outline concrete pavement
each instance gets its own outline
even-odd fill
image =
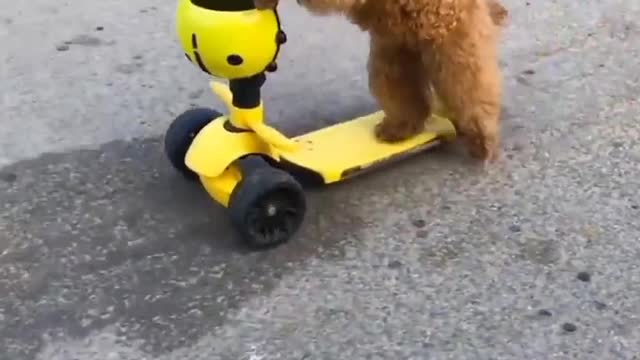
[[[15,2],[0,0],[0,42],[2,46],[2,125],[0,129],[0,360],[189,359],[637,359],[640,349],[639,197],[640,125],[640,5],[631,0],[567,2],[504,2],[513,15],[502,45],[506,87],[504,136],[505,160],[483,172],[455,146],[432,152],[354,181],[310,193],[310,212],[298,240],[268,253],[247,253],[237,245],[225,214],[194,185],[185,183],[170,168],[161,151],[161,136],[172,117],[192,104],[220,106],[207,91],[206,77],[185,61],[173,35],[173,5],[141,0],[91,3],[74,0],[55,4],[42,0]],[[281,12],[289,37],[277,73],[268,80],[266,100],[271,121],[291,135],[374,109],[366,88],[366,38],[344,20],[312,18],[291,4]]]

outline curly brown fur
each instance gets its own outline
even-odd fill
[[[451,115],[457,129],[466,142],[471,155],[485,161],[495,160],[499,156],[500,116],[502,97],[502,77],[498,61],[498,42],[500,27],[504,25],[508,16],[507,10],[496,0],[297,0],[301,4],[313,13],[322,15],[336,13],[343,14],[362,29],[370,34],[370,50],[368,66],[370,89],[386,116],[376,129],[376,136],[383,141],[393,142],[405,139],[422,130],[436,94]],[[277,4],[277,0],[255,0],[257,8],[273,7]]]

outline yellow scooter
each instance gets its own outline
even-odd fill
[[[260,90],[266,80],[265,73],[277,70],[276,59],[281,45],[287,42],[276,10],[256,10],[252,0],[179,0],[177,11],[177,28],[180,42],[188,60],[213,77],[227,79],[229,83],[211,82],[212,91],[226,104],[228,116],[207,108],[197,108],[186,111],[174,120],[165,134],[165,152],[173,166],[187,178],[198,179],[212,198],[229,209],[232,223],[249,246],[256,248],[268,248],[287,242],[302,225],[306,209],[306,203],[302,185],[316,185],[329,184],[347,179],[383,164],[406,157],[454,138],[456,134],[453,124],[446,118],[436,115],[429,119],[424,132],[399,143],[384,143],[375,139],[374,128],[384,115],[381,111],[289,139],[275,129],[264,123],[264,111]]]

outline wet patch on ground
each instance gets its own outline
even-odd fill
[[[42,339],[63,336],[82,337],[94,330],[117,323],[116,334],[125,342],[143,339],[143,351],[155,353],[187,345],[198,338],[200,334],[223,323],[227,313],[253,294],[264,294],[286,273],[311,256],[339,257],[343,234],[357,232],[362,220],[354,213],[339,210],[345,203],[324,201],[311,192],[309,218],[297,241],[270,252],[252,253],[243,247],[230,227],[226,212],[209,198],[197,183],[189,183],[174,173],[163,156],[160,139],[129,142],[113,142],[98,149],[47,155],[0,169],[0,292],[4,295],[0,301],[0,349],[12,359],[25,358],[38,350]]]

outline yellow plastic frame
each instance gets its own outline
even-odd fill
[[[218,82],[211,82],[211,88],[224,102],[230,114],[207,125],[194,139],[187,153],[185,160],[186,165],[199,176],[204,187],[211,197],[227,208],[233,190],[242,179],[242,174],[236,161],[245,156],[255,154],[265,155],[277,161],[285,160],[319,175],[325,184],[329,184],[346,179],[381,164],[400,159],[452,139],[456,136],[455,126],[446,118],[435,114],[427,120],[425,131],[405,141],[394,143],[384,143],[377,140],[374,134],[374,127],[385,115],[380,111],[289,139],[278,131],[264,123],[264,112],[262,104],[254,109],[239,109],[233,106],[229,89],[226,85]],[[235,127],[236,131],[231,131],[224,126],[227,121]]]

